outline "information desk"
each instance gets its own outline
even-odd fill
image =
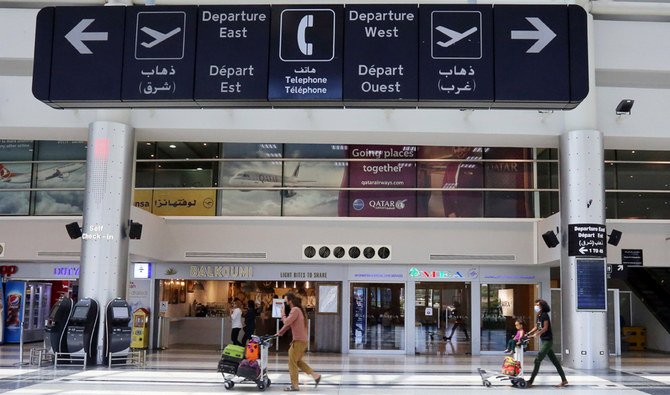
[[[190,344],[219,346],[220,350],[224,348],[226,344],[230,343],[231,321],[229,317],[181,317],[165,319],[163,322],[167,324],[165,330],[167,331],[168,347],[178,344]]]

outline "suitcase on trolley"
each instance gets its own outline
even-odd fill
[[[239,363],[226,360],[222,358],[219,362],[217,371],[221,373],[230,374],[236,375],[238,369]]]
[[[227,361],[234,362],[238,364],[244,359],[245,353],[245,347],[229,344],[224,349],[222,355],[222,359]]]

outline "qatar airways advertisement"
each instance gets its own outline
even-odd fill
[[[349,217],[416,217],[416,192],[412,190],[402,190],[416,188],[416,165],[414,161],[416,157],[416,146],[408,146],[356,145],[350,146],[349,153],[350,162],[348,175],[349,187],[354,188],[365,188],[365,190],[350,190],[349,195]]]

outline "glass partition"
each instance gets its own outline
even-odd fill
[[[405,350],[405,285],[389,283],[351,283],[350,350]]]

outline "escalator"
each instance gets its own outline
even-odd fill
[[[670,304],[667,302],[670,301],[670,268],[658,268],[628,267],[628,273],[627,284],[636,295],[647,307],[668,332],[670,332]]]

